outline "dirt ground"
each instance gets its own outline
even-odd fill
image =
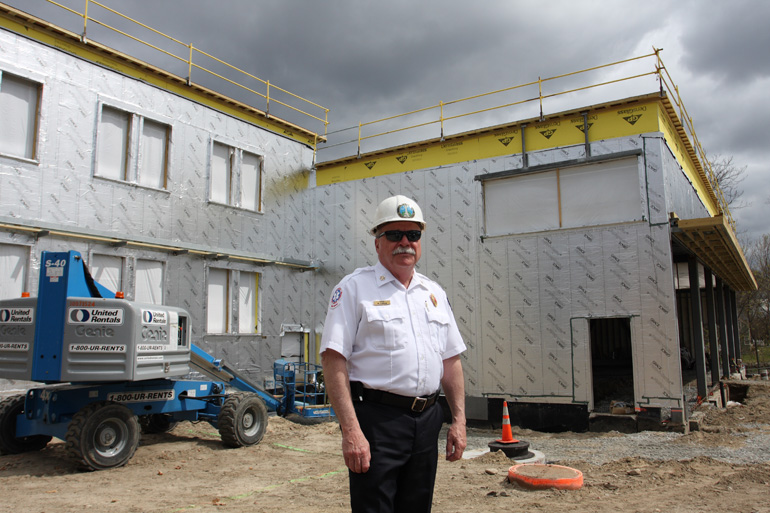
[[[169,433],[144,436],[135,455],[124,468],[85,473],[66,457],[63,443],[55,440],[40,452],[0,456],[0,511],[62,513],[88,511],[124,513],[131,512],[337,512],[348,511],[347,473],[341,454],[339,428],[334,422],[305,426],[278,417],[270,417],[267,433],[260,445],[232,450],[222,446],[217,431],[206,423],[181,423]],[[770,512],[770,464],[730,464],[707,457],[681,458],[691,446],[739,449],[752,431],[770,432],[770,387],[760,381],[750,387],[744,405],[705,413],[700,430],[676,437],[672,442],[671,461],[623,457],[600,465],[578,460],[557,462],[584,472],[584,484],[580,490],[523,490],[507,482],[508,469],[514,463],[499,452],[451,463],[439,461],[434,512],[568,511],[572,513],[605,512]],[[576,447],[589,438],[604,437],[613,444],[622,444],[625,436],[616,432],[544,434],[527,431],[527,438],[535,449],[538,439],[558,437],[573,440]],[[474,440],[499,438],[500,432],[471,429]]]

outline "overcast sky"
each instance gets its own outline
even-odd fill
[[[330,131],[423,107],[650,53],[653,47],[663,48],[662,59],[676,84],[707,156],[732,157],[737,168],[746,168],[742,200],[748,206],[732,210],[742,241],[770,233],[770,100],[770,3],[763,0],[675,0],[533,1],[381,0],[100,0],[106,5],[288,90],[329,108]],[[78,31],[73,17],[41,0],[2,0],[11,5]],[[82,12],[85,0],[58,0]],[[105,12],[92,5],[88,13],[98,18]],[[633,93],[656,91],[653,81],[646,90]],[[604,96],[599,102],[618,99]]]

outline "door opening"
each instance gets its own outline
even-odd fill
[[[594,412],[609,412],[612,401],[619,401],[630,407],[634,406],[634,386],[630,318],[599,318],[590,320],[590,342],[593,385]]]

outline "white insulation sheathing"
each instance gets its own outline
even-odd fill
[[[0,70],[41,85],[36,159],[30,160],[0,155],[0,222],[127,240],[197,249],[215,254],[236,254],[266,259],[311,262],[311,210],[306,183],[313,156],[312,148],[130,77],[9,32],[0,29]],[[313,272],[301,273],[286,267],[173,253],[166,251],[57,237],[36,237],[24,232],[0,231],[0,243],[28,249],[29,259],[25,290],[36,296],[40,252],[78,250],[89,262],[94,254],[122,258],[122,287],[128,299],[133,299],[135,263],[141,258],[163,263],[163,303],[184,308],[191,313],[193,341],[258,380],[272,376],[272,362],[281,356],[282,324],[312,325],[315,306]],[[98,121],[102,105],[130,113],[135,121],[131,137],[137,137],[137,120],[147,119],[170,126],[167,188],[143,187],[129,180],[113,180],[95,176],[97,167]],[[260,329],[255,333],[207,334],[207,275],[210,269],[230,269],[229,290],[238,290],[239,270],[259,274],[260,299],[257,305]],[[262,157],[262,213],[209,201],[212,145],[215,141]],[[238,325],[237,295],[230,294],[230,324]],[[133,154],[129,161],[136,161],[142,156]]]

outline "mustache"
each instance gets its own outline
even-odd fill
[[[404,247],[400,246],[395,248],[392,254],[394,255],[403,254],[408,254],[416,256],[416,252],[413,248],[409,247]]]

